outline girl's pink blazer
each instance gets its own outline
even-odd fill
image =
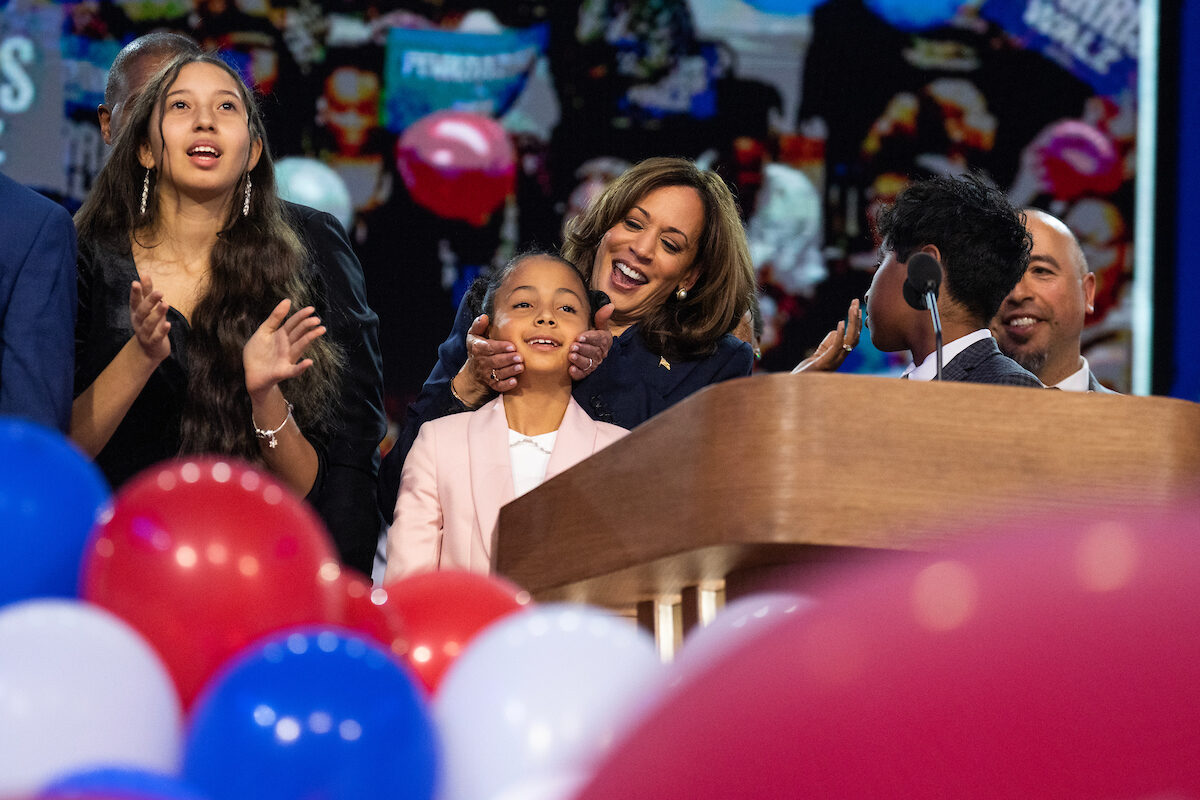
[[[425,570],[456,569],[489,573],[499,509],[514,498],[509,451],[508,427],[502,398],[497,398],[474,412],[454,414],[424,423],[404,463],[393,524],[388,531],[386,581]],[[629,433],[621,427],[593,420],[572,398],[561,423],[546,473],[547,480]]]

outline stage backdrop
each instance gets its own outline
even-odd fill
[[[1138,23],[1136,3],[1125,0],[922,0],[587,0],[581,3],[527,0],[338,0],[137,0],[66,2],[7,0],[0,15],[0,170],[75,209],[106,156],[95,120],[108,65],[122,44],[148,30],[179,30],[224,53],[263,96],[273,154],[297,159],[289,173],[305,176],[303,200],[344,217],[366,272],[370,301],[380,316],[389,408],[397,415],[419,388],[450,325],[456,301],[471,279],[522,246],[558,244],[562,223],[629,163],[652,154],[685,155],[714,167],[736,188],[745,214],[759,276],[764,324],[760,370],[787,370],[805,355],[865,291],[878,258],[872,216],[914,177],[980,169],[1021,204],[1046,208],[1073,227],[1098,278],[1097,308],[1085,332],[1086,353],[1097,376],[1116,389],[1128,389]],[[844,370],[899,372],[900,359],[860,346]],[[479,192],[449,192],[464,175],[480,182]]]

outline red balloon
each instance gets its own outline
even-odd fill
[[[526,607],[531,601],[528,593],[504,579],[465,571],[446,570],[418,574],[399,579],[385,586],[388,604],[400,618],[409,636],[408,663],[429,691],[434,693],[446,671],[474,636],[503,616]]]
[[[336,620],[341,609],[334,591],[341,572],[328,532],[307,505],[276,480],[247,465],[226,459],[171,460],[148,469],[125,485],[115,496],[112,515],[92,532],[84,556],[80,596],[116,613],[143,634],[162,656],[186,706],[190,705],[206,680],[229,657],[256,638],[283,627]]]
[[[1012,529],[1037,531],[1036,535],[1002,536],[935,556],[899,557],[839,575],[814,593],[820,600],[808,613],[781,621],[671,693],[597,769],[591,783],[575,800],[720,797],[952,798],[1117,798],[1200,796],[1200,619],[1195,612],[1200,558],[1200,506],[1165,515],[1112,516],[1029,525],[1013,520]]]
[[[481,226],[513,191],[515,184],[515,151],[504,129],[493,119],[476,114],[456,111],[439,111],[420,119],[406,129],[397,145],[398,168],[411,195],[418,204],[440,216]]]
[[[373,588],[369,582],[361,576],[344,572],[339,580],[337,591],[344,605],[341,623],[344,627],[365,634],[403,660],[407,660],[411,648],[409,635],[396,607],[388,601],[388,592],[382,588]]]

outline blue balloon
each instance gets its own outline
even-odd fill
[[[435,736],[425,698],[408,672],[384,650],[341,628],[309,628],[275,634],[251,646],[232,659],[204,689],[193,709],[185,754],[184,778],[214,800],[295,800],[301,798],[348,800],[377,797],[393,800],[429,800],[433,795],[438,769]]]
[[[106,798],[128,798],[132,800],[210,800],[206,795],[175,777],[158,773],[129,768],[107,767],[72,773],[56,780],[42,790],[39,797],[49,800],[83,800],[99,796]]]
[[[109,506],[111,491],[99,470],[62,434],[35,423],[11,417],[0,417],[0,604],[38,597],[76,597],[83,553],[90,532],[99,515]]]
[[[809,14],[817,7],[823,4],[827,0],[745,0],[749,5],[763,12],[781,15],[796,15]]]
[[[949,22],[964,3],[964,0],[866,0],[866,5],[873,11],[893,26],[908,31],[918,31],[934,27]]]

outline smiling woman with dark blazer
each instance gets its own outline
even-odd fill
[[[562,255],[587,274],[591,288],[607,292],[613,303],[608,330],[590,330],[578,339],[570,356],[575,400],[592,418],[630,429],[707,385],[752,373],[753,348],[730,334],[745,313],[754,288],[754,273],[744,229],[733,194],[719,176],[681,158],[650,158],[630,168],[605,189],[587,209],[567,225]],[[401,435],[381,470],[381,505],[388,514],[405,456],[422,423],[452,413],[479,407],[495,394],[512,388],[523,367],[519,353],[507,342],[483,338],[489,322],[467,296],[460,306],[451,335],[439,348],[438,361],[409,412]],[[603,310],[596,322],[609,319]]]

